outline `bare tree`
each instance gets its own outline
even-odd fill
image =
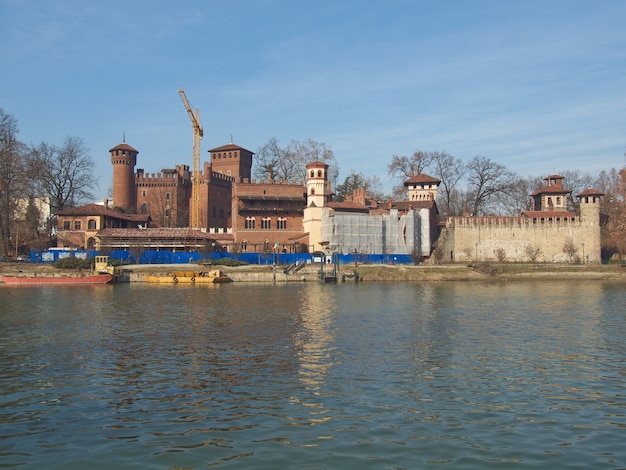
[[[525,178],[519,177],[510,183],[508,190],[497,194],[496,199],[499,207],[508,215],[516,215],[524,211],[528,211],[533,208],[530,196],[533,191],[533,180],[530,178]]]
[[[12,115],[6,114],[0,107],[0,251],[3,256],[8,256],[12,251],[12,232],[15,227],[17,212],[21,200],[31,195],[30,186],[24,162],[24,156],[26,149],[25,145],[17,140],[18,129],[16,120]]]
[[[268,142],[257,150],[257,156],[254,171],[256,177],[269,179],[271,181],[277,180],[284,181],[297,180],[304,181],[306,174],[306,164],[316,161],[322,161],[329,164],[330,180],[335,183],[339,173],[339,167],[332,150],[327,144],[309,139],[303,142],[291,141],[286,148],[281,148],[276,138],[271,138]]]
[[[476,156],[467,164],[468,172],[468,180],[473,201],[471,205],[471,214],[474,215],[485,212],[489,205],[496,202],[496,196],[502,192],[510,191],[510,185],[516,178],[515,174],[510,171],[504,166],[482,156]]]
[[[599,190],[604,193],[602,200],[602,211],[607,217],[606,224],[602,226],[602,248],[608,258],[615,253],[622,255],[626,254],[626,237],[623,236],[626,231],[626,167],[620,170],[612,169],[608,172],[601,172],[598,179],[594,184],[594,188]]]
[[[255,168],[253,173],[255,177],[260,179],[264,178],[272,182],[278,179],[285,179],[285,175],[279,175],[279,167],[284,157],[284,150],[280,148],[279,143],[276,138],[273,137],[265,144],[257,149],[255,156]]]
[[[62,147],[58,148],[44,142],[30,151],[30,167],[41,195],[50,196],[52,212],[57,211],[79,204],[93,196],[92,189],[97,186],[93,171],[94,164],[82,139],[77,137],[67,137]]]
[[[456,158],[444,151],[431,152],[431,159],[433,170],[432,176],[437,178],[441,181],[438,192],[439,198],[437,205],[443,215],[455,215],[460,213],[453,210],[454,201],[452,199],[458,184],[465,174],[467,169],[465,165],[460,159]]]
[[[432,162],[433,158],[431,152],[417,150],[413,153],[412,157],[401,156],[393,155],[391,163],[388,166],[388,174],[394,178],[401,178],[403,181],[409,178],[413,175],[422,173]]]

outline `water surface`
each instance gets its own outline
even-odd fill
[[[0,467],[76,469],[91,468],[272,468],[626,468],[626,288],[621,283],[596,281],[521,281],[517,282],[455,282],[420,284],[373,283],[329,285],[309,283],[283,285],[234,283],[210,286],[166,286],[130,285],[17,288],[0,287]]]

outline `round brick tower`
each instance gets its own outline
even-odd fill
[[[122,209],[128,213],[133,213],[137,211],[136,202],[136,192],[134,171],[136,163],[138,151],[124,142],[109,150],[113,167],[113,186],[112,190],[113,202],[114,207]]]

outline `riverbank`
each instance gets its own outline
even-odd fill
[[[344,274],[346,281],[353,281],[352,275],[356,273],[360,282],[406,282],[496,280],[537,279],[587,279],[591,280],[626,279],[626,268],[616,265],[566,265],[544,264],[486,264],[466,265],[462,264],[438,265],[367,265],[340,265],[337,275],[340,282]],[[320,277],[320,265],[310,265],[295,273],[285,273],[283,266],[274,267],[265,265],[246,265],[234,267],[217,266],[235,282],[316,282]],[[144,276],[148,274],[161,274],[166,275],[173,271],[189,270],[194,271],[205,270],[209,267],[192,264],[182,265],[137,265],[121,267],[121,282],[144,282]],[[76,270],[59,269],[47,264],[13,263],[0,263],[0,274],[5,275],[25,274],[76,273]],[[331,273],[331,266],[325,266],[325,273]]]

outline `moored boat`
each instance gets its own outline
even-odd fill
[[[182,271],[176,271],[166,275],[149,275],[144,277],[147,283],[165,283],[169,284],[173,283],[192,284],[207,284],[231,282],[231,279],[226,275],[218,270],[211,270],[206,272]]]
[[[11,286],[18,285],[26,286],[29,285],[66,285],[89,284],[106,284],[112,281],[113,277],[111,274],[101,274],[81,276],[82,275],[47,275],[3,275],[1,278],[4,283]]]

